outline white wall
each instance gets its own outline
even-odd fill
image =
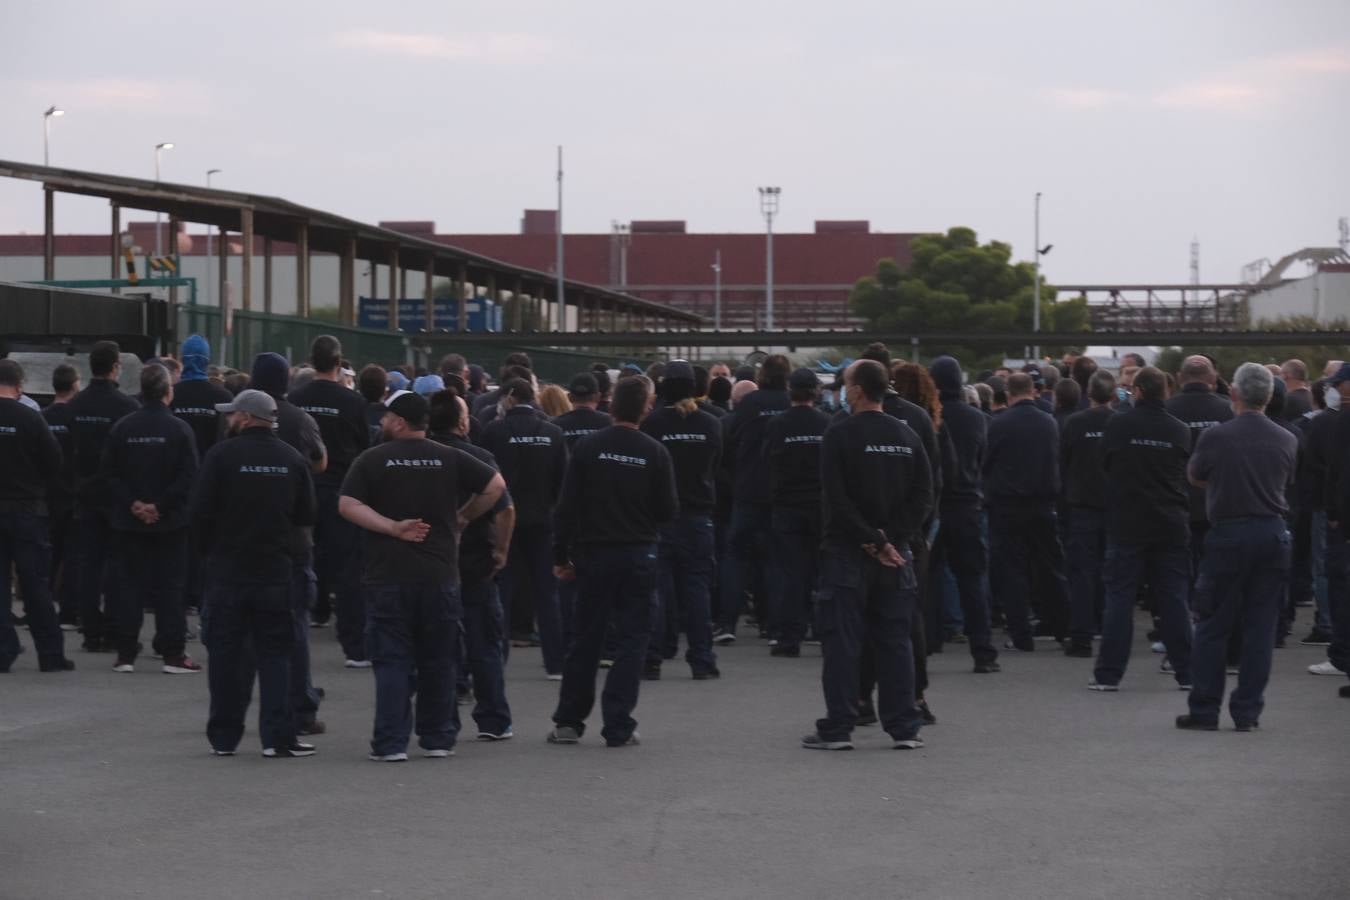
[[[1310,316],[1324,324],[1337,320],[1350,321],[1350,273],[1336,272],[1322,272],[1251,295],[1250,302],[1251,317],[1254,324],[1282,317],[1295,316]]]

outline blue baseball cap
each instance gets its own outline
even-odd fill
[[[409,384],[407,377],[401,372],[397,370],[393,370],[387,373],[387,386],[390,391],[395,391],[406,390]]]
[[[427,395],[439,392],[445,388],[443,380],[439,375],[433,374],[429,374],[418,377],[413,383],[412,390],[419,395]]]

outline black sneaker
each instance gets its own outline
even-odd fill
[[[271,759],[278,758],[299,758],[313,756],[316,752],[316,746],[298,741],[294,741],[290,746],[277,748],[265,748],[262,752],[263,757]]]
[[[1034,652],[1035,648],[1034,640],[1030,639],[1020,641],[1009,639],[1004,642],[1003,647],[1006,650],[1015,650],[1021,652]]]
[[[973,672],[977,674],[987,674],[996,673],[1001,671],[1001,665],[996,661],[991,661],[987,662],[976,662],[973,668]]]
[[[1350,699],[1350,685],[1339,687],[1338,696],[1341,698]]]
[[[614,742],[607,741],[605,745],[609,748],[617,748],[629,746],[636,746],[641,743],[639,734],[635,731],[628,736],[625,740]]]
[[[1064,649],[1064,653],[1067,657],[1078,658],[1094,658],[1094,651],[1091,644],[1068,643]]]
[[[1235,731],[1241,733],[1248,733],[1259,730],[1259,723],[1254,721],[1249,722],[1241,722],[1235,723]]]
[[[322,721],[316,719],[301,723],[297,726],[296,733],[299,736],[306,736],[317,735],[326,733],[326,724]]]
[[[718,644],[725,645],[735,643],[736,637],[734,631],[724,629],[719,627],[714,630],[712,638],[714,644]]]
[[[1217,721],[1200,720],[1190,714],[1177,716],[1175,722],[1177,728],[1183,730],[1214,731],[1218,731],[1218,726]]]
[[[692,673],[692,680],[711,680],[720,679],[721,675],[720,670],[714,667],[705,671],[696,671]]]
[[[828,740],[817,733],[812,733],[803,737],[801,741],[801,747],[808,749],[842,751],[855,749],[853,743],[849,739],[837,740]]]
[[[800,645],[784,645],[780,644],[770,648],[770,655],[773,657],[796,658],[800,657]]]
[[[929,707],[926,700],[921,699],[916,702],[916,706],[920,712],[924,724],[929,726],[936,725],[938,720]]]
[[[1332,636],[1329,630],[1322,628],[1314,627],[1307,636],[1300,640],[1300,644],[1307,646],[1326,646],[1330,644]]]
[[[654,666],[646,666],[643,671],[642,675],[642,679],[648,681],[661,680],[661,669],[659,665]]]
[[[874,707],[869,703],[860,705],[857,719],[855,724],[859,727],[869,726],[876,724],[879,720]]]
[[[75,670],[75,664],[72,660],[63,657],[55,660],[40,662],[39,667],[40,672],[63,672]]]

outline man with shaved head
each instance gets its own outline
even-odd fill
[[[1195,446],[1201,436],[1207,429],[1232,419],[1234,415],[1230,402],[1215,392],[1218,376],[1212,362],[1206,356],[1195,355],[1185,358],[1178,374],[1181,390],[1166,402],[1166,411],[1186,424],[1190,430],[1191,446]],[[1198,574],[1209,526],[1203,489],[1192,486],[1190,490],[1190,545],[1192,560],[1192,588],[1191,599],[1193,604],[1195,579]]]
[[[1283,418],[1287,421],[1294,422],[1313,409],[1312,395],[1308,380],[1308,367],[1301,359],[1289,359],[1280,366],[1280,374],[1286,389],[1283,413]]]

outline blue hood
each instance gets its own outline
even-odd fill
[[[184,342],[181,349],[182,367],[181,381],[202,381],[207,380],[207,369],[210,364],[210,350],[208,342],[200,335],[192,334]]]

